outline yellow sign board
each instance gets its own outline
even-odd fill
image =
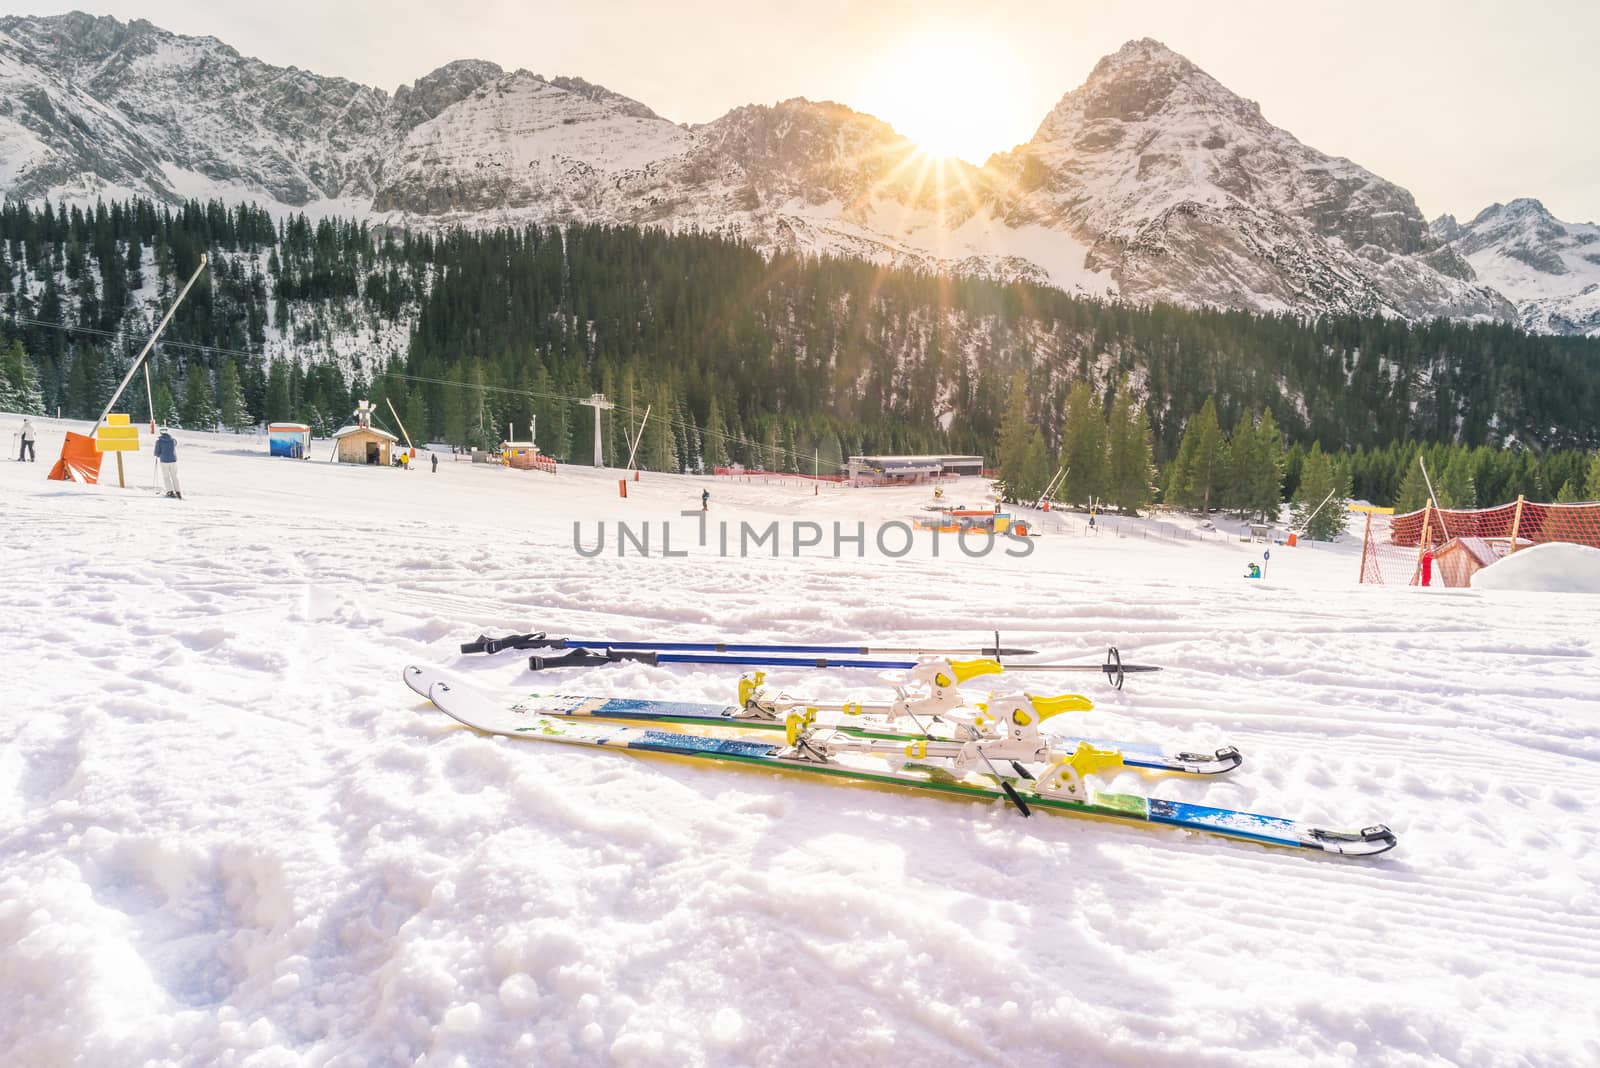
[[[109,414],[106,423],[97,429],[95,438],[97,451],[104,452],[138,451],[140,446],[137,426],[131,425],[127,414]]]
[[[1347,511],[1351,512],[1384,515],[1393,515],[1396,510],[1392,507],[1382,507],[1370,505],[1364,505],[1352,504],[1347,506]]]

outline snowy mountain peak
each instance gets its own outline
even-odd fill
[[[1302,314],[1384,313],[1407,317],[1510,318],[1515,310],[1499,293],[1477,284],[1455,221],[1430,228],[1408,192],[1347,160],[1322,154],[1266,121],[1260,109],[1157,40],[1135,39],[1107,57],[1043,119],[1033,140],[978,167],[951,161],[934,168],[913,144],[876,118],[839,104],[801,99],[735,108],[711,123],[691,128],[670,122],[637,100],[574,76],[549,78],[472,59],[449,63],[393,92],[263,63],[210,38],[183,37],[143,22],[77,14],[0,18],[0,196],[78,200],[135,195],[171,202],[189,197],[243,199],[418,227],[585,223],[650,225],[725,233],[766,249],[853,256],[920,269],[1043,282],[1098,296]],[[1496,216],[1529,220],[1540,241],[1564,239],[1538,202],[1515,201]],[[1521,240],[1512,253],[1556,275],[1556,262]]]
[[[1431,230],[1470,263],[1479,276],[1518,303],[1521,323],[1531,331],[1600,334],[1600,227],[1593,223],[1567,223],[1557,218],[1536,198],[1517,198],[1506,204],[1492,203],[1464,226],[1448,215],[1435,220]]]
[[[1203,113],[1239,122],[1264,124],[1257,106],[1231,92],[1188,59],[1156,40],[1146,38],[1128,42],[1117,52],[1102,58],[1081,87],[1064,96],[1036,133],[1035,141],[1059,140],[1065,134],[1076,133],[1084,123],[1100,120],[1134,123],[1185,113]]]

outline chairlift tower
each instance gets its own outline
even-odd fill
[[[594,467],[603,468],[601,425],[601,414],[602,410],[615,408],[615,404],[607,399],[604,394],[595,393],[588,400],[580,401],[579,403],[593,408],[595,421],[594,444]]]

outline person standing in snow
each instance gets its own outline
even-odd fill
[[[30,419],[25,418],[22,425],[20,437],[21,445],[19,453],[18,462],[26,460],[36,463],[35,446],[35,431]]]
[[[437,453],[430,453],[432,473],[436,474],[438,465]]]
[[[702,493],[702,512],[708,511],[709,495],[709,489],[704,489]]]
[[[164,496],[168,498],[182,499],[176,469],[176,442],[166,427],[162,427],[154,447],[154,451],[165,492]]]

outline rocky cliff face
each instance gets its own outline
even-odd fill
[[[1475,282],[1472,270],[1431,232],[1409,193],[1349,161],[1319,153],[1267,121],[1256,104],[1238,97],[1183,57],[1145,38],[1100,61],[1084,85],[1063,97],[1029,143],[990,164],[1007,175],[1019,195],[1007,205],[1010,219],[1037,219],[1053,228],[1070,230],[1091,247],[1091,262],[1108,268],[1125,298],[1215,304],[1267,311],[1384,312],[1406,316],[1506,317],[1512,311],[1504,298]]]
[[[1466,225],[1444,215],[1432,223],[1432,232],[1462,255],[1483,280],[1516,302],[1521,323],[1535,332],[1600,335],[1600,227],[1593,223],[1570,224],[1557,219],[1537,199],[1521,198],[1506,204],[1491,204]]]
[[[1306,147],[1189,61],[1153,40],[1133,41],[1099,63],[1083,85],[1064,96],[1027,143],[980,166],[932,161],[883,122],[840,105],[799,100],[741,107],[701,127],[674,125],[644,104],[578,78],[547,78],[470,59],[450,64],[392,93],[251,60],[214,39],[180,37],[144,23],[77,15],[0,19],[0,190],[10,197],[223,196],[421,227],[586,221],[723,231],[771,250],[860,256],[895,265],[1037,281],[1092,295],[1302,313],[1378,312],[1403,316],[1508,318],[1519,314],[1503,293],[1479,278],[1478,246],[1458,239],[1454,222],[1428,227],[1409,193],[1353,163]],[[1535,319],[1552,330],[1575,324],[1553,313]],[[1517,245],[1528,258],[1551,254],[1548,247]]]

